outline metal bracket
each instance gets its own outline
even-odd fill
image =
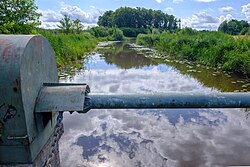
[[[52,112],[67,111],[71,112],[78,111],[83,111],[84,107],[85,96],[90,92],[88,85],[84,84],[78,84],[58,83],[45,83],[41,89],[38,96],[35,109],[35,112]]]

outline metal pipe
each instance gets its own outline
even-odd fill
[[[158,94],[148,94],[144,95],[136,94],[121,95],[117,94],[116,95],[106,94],[93,94],[89,93],[85,98],[85,102],[84,107],[85,112],[91,109],[144,109],[151,108],[149,109],[164,108],[250,108],[250,93],[224,93],[202,94],[182,93],[176,94],[178,93]]]

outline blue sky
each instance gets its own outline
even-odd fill
[[[42,23],[42,27],[47,28],[53,28],[57,25],[63,14],[67,14],[71,16],[72,20],[78,18],[83,22],[85,26],[91,26],[96,25],[99,16],[103,14],[107,10],[114,10],[118,8],[123,6],[136,7],[142,7],[156,9],[173,15],[178,18],[182,19],[182,27],[191,27],[197,29],[203,29],[212,30],[217,29],[220,23],[225,20],[236,19],[245,20],[250,22],[250,0],[65,0],[61,1],[55,0],[35,0],[35,2],[38,6],[39,10],[43,15],[41,18]]]

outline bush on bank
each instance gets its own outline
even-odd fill
[[[178,33],[173,33],[165,32],[161,34],[142,34],[138,35],[137,40],[137,44],[144,45],[148,47],[153,47],[162,52],[166,53],[171,56],[181,58],[187,59],[191,61],[195,61],[200,62],[206,65],[214,67],[220,67],[225,70],[242,73],[248,75],[250,74],[250,38],[235,38],[229,35],[224,34],[220,32],[208,32],[206,31],[202,32],[193,30],[189,28],[181,29]]]
[[[48,40],[52,46],[55,54],[57,65],[59,67],[60,67],[71,64],[75,61],[84,58],[84,53],[88,52],[94,49],[96,46],[98,42],[96,38],[89,33],[75,34],[55,34],[48,31],[45,31],[41,33],[44,37],[48,39]]]
[[[93,36],[100,40],[118,41],[122,41],[124,39],[123,30],[122,32],[119,28],[113,27],[111,28],[100,26],[92,28],[89,31]]]

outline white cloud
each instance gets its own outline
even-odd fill
[[[201,11],[201,12],[194,14],[193,14],[191,18],[183,19],[182,20],[182,26],[185,27],[189,27],[200,30],[206,29],[207,30],[213,30],[217,29],[219,21],[219,19],[207,13],[207,11]]]
[[[194,1],[207,3],[216,1],[218,0],[194,0]]]
[[[250,23],[250,3],[246,5],[243,5],[242,8],[242,14],[243,12],[245,16]]]
[[[222,23],[224,21],[229,21],[233,19],[232,15],[230,14],[225,15],[227,16],[223,16],[223,15],[219,17],[219,22]]]
[[[235,10],[233,7],[229,6],[224,6],[226,7],[219,8],[219,11],[223,13],[234,12]]]
[[[174,13],[175,11],[173,8],[169,7],[167,8],[165,8],[165,12],[170,13]]]
[[[223,15],[216,17],[212,15],[215,11],[214,10],[209,8],[210,9],[204,10],[195,14],[193,14],[191,18],[182,19],[182,27],[190,27],[199,30],[217,30],[220,24],[221,23],[226,20],[229,21],[233,19],[233,17],[231,14]]]
[[[172,2],[177,4],[184,1],[182,0],[172,0],[174,1]]]
[[[161,3],[165,0],[156,0],[157,3]]]
[[[58,21],[62,19],[62,15],[59,13],[49,9],[48,10],[42,11],[43,10],[38,10],[38,12],[42,14],[41,19],[42,21],[47,22],[60,22]]]
[[[54,11],[49,9],[47,10],[38,10],[38,12],[42,14],[41,20],[42,24],[41,28],[46,28],[50,29],[57,28],[57,24],[58,25],[60,20],[62,19],[64,14],[69,15],[71,19],[78,19],[82,21],[85,26],[85,27],[92,26],[90,27],[96,26],[98,19],[98,17],[104,13],[106,11],[97,8],[93,6],[91,6],[91,10],[90,12],[86,12],[77,6],[72,6],[63,2],[59,2],[61,7],[59,11]]]
[[[46,22],[42,21],[42,23],[40,27],[46,29],[57,29],[59,24],[59,22]]]
[[[83,23],[87,23],[92,24],[97,22],[98,21],[98,17],[103,14],[104,11],[100,10],[94,10],[91,12],[86,12],[81,9],[77,6],[72,6],[63,2],[60,2],[61,6],[60,13],[64,15],[64,14],[68,15],[73,19],[78,19],[82,21]]]

